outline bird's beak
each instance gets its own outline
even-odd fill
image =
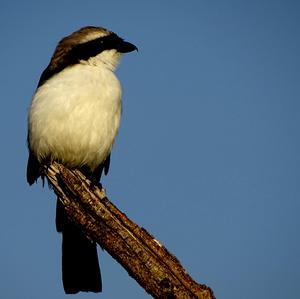
[[[121,53],[128,53],[136,50],[137,52],[138,50],[138,49],[134,44],[124,41],[122,41],[118,47],[118,51]]]

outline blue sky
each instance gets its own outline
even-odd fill
[[[139,47],[139,52],[125,55],[117,73],[124,88],[122,125],[112,155],[110,173],[103,181],[110,199],[132,219],[155,235],[170,251],[176,255],[193,278],[212,287],[217,298],[229,299],[272,298],[300,298],[300,290],[299,188],[300,68],[300,6],[298,1],[195,1],[69,1],[25,1],[1,0],[0,7],[2,107],[0,121],[2,168],[0,173],[2,186],[0,227],[1,239],[0,296],[5,299],[34,298],[65,298],[60,277],[60,255],[61,237],[55,232],[55,198],[53,192],[39,183],[30,188],[25,181],[25,171],[27,159],[26,136],[26,124],[27,110],[41,72],[46,66],[59,39],[83,26],[96,25],[107,27]],[[75,295],[74,298],[150,298],[105,251],[99,250],[104,288],[102,295],[86,294]]]

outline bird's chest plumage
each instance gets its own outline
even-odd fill
[[[71,167],[76,167],[84,165],[88,166],[93,170],[104,161],[110,152],[116,136],[119,127],[121,114],[121,89],[120,84],[113,72],[107,69],[88,65],[77,65],[67,69],[56,75],[41,86],[35,94],[30,108],[29,117],[29,146],[39,160],[47,159],[58,160]]]

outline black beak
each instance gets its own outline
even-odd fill
[[[133,44],[122,40],[122,41],[118,46],[118,51],[121,53],[128,53],[136,50],[137,52],[138,50],[138,48]]]

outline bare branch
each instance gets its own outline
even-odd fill
[[[62,165],[55,162],[45,169],[45,174],[56,193],[64,205],[69,216],[90,238],[94,240],[125,268],[128,273],[150,294],[155,298],[166,298],[170,299],[181,298],[192,298],[211,299],[215,298],[211,289],[204,285],[196,283],[188,274],[181,265],[179,261],[158,241],[143,228],[140,227],[129,219],[110,202],[106,196],[104,189],[99,186],[94,186],[79,170],[69,170]]]

